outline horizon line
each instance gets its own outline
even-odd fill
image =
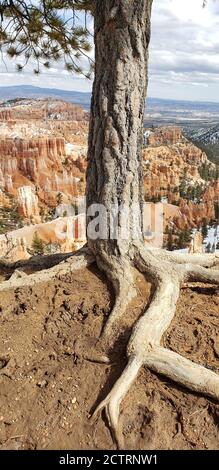
[[[73,90],[75,89],[69,90],[60,88],[48,87],[44,87],[35,85],[21,84],[16,84],[14,85],[0,85],[0,89],[7,89],[16,87],[18,88],[23,87],[38,88],[36,89],[47,90],[60,91],[70,93],[74,92],[76,93],[85,94],[89,95],[88,94],[92,95],[92,91],[83,91]],[[219,101],[203,100],[180,99],[170,98],[163,98],[156,96],[149,96],[145,99],[152,99],[164,101],[186,102],[193,103],[203,103],[218,104],[219,106]]]

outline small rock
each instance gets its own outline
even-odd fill
[[[8,364],[10,360],[10,358],[8,357],[0,357],[0,370],[6,367]]]
[[[16,269],[10,278],[10,280],[14,280],[23,278],[27,277],[27,274],[22,271],[21,271],[17,269]]]
[[[38,382],[37,385],[38,387],[43,388],[47,386],[48,384],[48,383],[45,379],[43,380]]]

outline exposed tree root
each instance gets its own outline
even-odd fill
[[[102,257],[97,256],[96,261],[99,268],[101,270],[105,273],[113,286],[114,290],[115,298],[114,306],[110,314],[106,323],[103,327],[101,335],[97,340],[94,348],[90,349],[89,355],[84,356],[84,359],[95,363],[110,364],[110,359],[106,354],[113,345],[115,336],[114,331],[118,321],[126,311],[129,303],[137,294],[134,283],[133,270],[130,264],[129,258],[122,257],[121,259],[116,256],[109,258],[105,253]]]
[[[192,281],[205,283],[212,284],[218,284],[219,282],[219,270],[212,270],[204,268],[200,266],[187,265],[186,267],[187,275],[187,277],[186,275],[188,281]]]
[[[120,259],[115,256],[110,258],[101,256],[101,258],[97,257],[96,261],[99,268],[104,271],[111,282],[113,286],[115,295],[115,301],[114,306],[106,324],[103,329],[101,337],[103,341],[107,342],[111,337],[113,332],[113,327],[115,326],[115,322],[119,320],[125,312],[127,307],[130,302],[137,294],[134,284],[133,270],[130,264],[129,258],[123,257]]]
[[[217,284],[219,280],[219,271],[207,269],[201,266],[215,266],[219,260],[216,256],[207,257],[206,261],[203,256],[195,256],[191,260],[191,255],[187,255],[178,257],[165,252],[158,252],[158,250],[147,250],[141,245],[136,245],[132,262],[137,269],[149,276],[156,287],[156,291],[149,308],[139,320],[133,330],[127,349],[128,362],[124,371],[106,398],[100,403],[95,412],[95,417],[101,410],[105,409],[109,424],[119,448],[124,448],[122,433],[119,426],[119,416],[121,403],[137,376],[141,366],[145,366],[154,371],[161,374],[193,391],[204,394],[219,401],[219,376],[206,368],[190,361],[174,352],[162,347],[162,337],[169,327],[175,315],[177,301],[179,297],[182,284],[188,280]],[[201,263],[196,266],[196,262]]]
[[[63,254],[61,253],[57,253],[59,254],[47,255],[42,256],[40,255],[34,256],[31,258],[27,260],[21,260],[14,262],[10,262],[3,259],[0,259],[0,270],[5,271],[10,271],[11,272],[17,269],[32,269],[38,271],[42,270],[43,269],[48,269],[66,260],[71,257],[72,257],[72,253],[67,253]]]
[[[158,252],[158,257],[164,261],[168,260],[169,262],[173,262],[177,264],[192,264],[204,267],[213,267],[219,264],[219,255],[218,253],[212,254],[191,254],[183,253],[169,252],[165,250],[153,250],[154,253]]]
[[[41,256],[40,264],[41,270],[38,272],[29,275],[17,277],[12,276],[11,279],[0,284],[0,292],[7,291],[7,290],[25,287],[30,287],[40,283],[51,281],[53,279],[81,269],[84,269],[96,261],[94,257],[85,247],[74,254],[66,256],[65,262],[62,257],[61,259],[62,261],[49,269],[45,268],[48,266],[48,259],[46,256],[45,259]],[[30,261],[21,266],[23,268],[35,268]]]
[[[145,365],[152,370],[161,374],[195,392],[197,392],[215,399],[219,400],[219,376],[210,370],[187,359],[176,353],[165,348],[157,346],[151,351],[145,362]]]
[[[204,394],[219,401],[219,376],[205,367],[201,366],[162,346],[162,337],[169,327],[174,317],[181,288],[186,281],[219,284],[219,271],[215,269],[209,269],[219,264],[219,257],[215,255],[182,255],[159,250],[146,249],[142,243],[133,243],[127,256],[110,256],[106,254],[94,257],[86,247],[72,256],[68,256],[55,267],[51,259],[40,260],[41,271],[28,276],[19,272],[8,280],[0,284],[0,292],[23,287],[36,285],[87,267],[96,261],[99,268],[105,272],[113,285],[115,293],[115,300],[114,307],[104,328],[102,336],[96,347],[87,359],[98,363],[109,363],[109,358],[102,353],[107,353],[115,339],[115,327],[118,321],[127,311],[128,303],[136,294],[134,282],[133,269],[136,268],[147,276],[156,288],[153,299],[149,307],[135,325],[127,347],[127,366],[108,395],[97,407],[95,414],[105,409],[109,425],[120,448],[124,447],[123,436],[119,424],[120,406],[131,386],[136,378],[141,367],[145,366],[157,373],[161,374],[195,392]],[[45,269],[48,265],[53,267]],[[21,266],[13,266],[18,269]]]
[[[140,369],[142,365],[142,358],[138,358],[138,356],[134,356],[129,358],[128,364],[120,377],[117,381],[112,389],[108,395],[99,405],[95,411],[94,418],[101,410],[105,409],[108,422],[114,437],[116,441],[119,448],[124,448],[122,433],[120,429],[119,424],[120,405],[137,376]]]

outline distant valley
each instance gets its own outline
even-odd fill
[[[48,88],[42,88],[29,85],[23,85],[19,86],[0,87],[0,102],[3,106],[5,101],[23,98],[33,99],[52,98],[59,99],[82,106],[85,110],[89,110],[90,107],[91,93],[85,93],[74,91],[70,91]]]
[[[202,125],[203,129],[211,123],[213,125],[219,123],[219,103],[209,102],[185,101],[181,101],[165,99],[153,98],[148,97],[145,118],[145,126],[148,127],[152,125],[157,126],[162,125],[171,125],[175,124],[185,128],[187,125],[198,128]],[[0,103],[3,103],[8,100],[13,100],[19,98],[45,98],[49,97],[64,100],[79,105],[88,112],[90,107],[91,93],[87,92],[80,92],[49,88],[42,88],[29,85],[20,85],[22,86],[0,87]]]

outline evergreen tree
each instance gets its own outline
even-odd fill
[[[32,243],[32,251],[34,255],[43,255],[44,253],[45,245],[41,239],[39,237],[37,232],[35,232]]]
[[[79,209],[77,203],[72,203],[72,207],[74,211],[74,215],[77,216],[79,212]]]
[[[211,253],[212,247],[211,243],[209,242],[206,247],[206,253]]]
[[[181,249],[185,248],[185,244],[184,233],[185,232],[181,231],[178,237],[177,247],[180,249]]]
[[[187,246],[190,243],[192,235],[192,233],[190,229],[186,228],[183,233],[184,237],[184,241],[186,244]]]
[[[57,200],[57,204],[60,205],[63,203],[63,193],[59,192],[57,195],[56,200]]]
[[[32,58],[35,62],[34,73],[39,74],[43,67],[49,69],[53,61],[62,61],[66,69],[70,72],[74,72],[79,74],[84,73],[80,65],[80,59],[86,56],[89,67],[85,75],[90,78],[93,66],[93,62],[89,55],[91,48],[91,34],[87,27],[87,13],[93,9],[94,1],[84,0],[40,0],[33,2],[30,0],[0,0],[0,16],[1,20],[0,31],[0,44],[6,51],[9,57],[17,60],[17,70],[22,71],[23,69]],[[84,17],[84,22],[83,26],[76,21],[77,13],[83,13]],[[68,21],[63,13],[65,10],[68,14]]]
[[[185,198],[187,194],[187,184],[185,179],[183,179],[180,184],[179,189],[180,196],[181,198]]]
[[[204,240],[207,236],[208,234],[208,227],[205,221],[204,224],[202,225],[201,232]]]
[[[167,250],[169,251],[173,251],[174,249],[173,233],[172,229],[169,229],[168,231],[167,246]]]
[[[218,224],[219,222],[219,203],[217,200],[214,205],[215,211],[215,217]]]

